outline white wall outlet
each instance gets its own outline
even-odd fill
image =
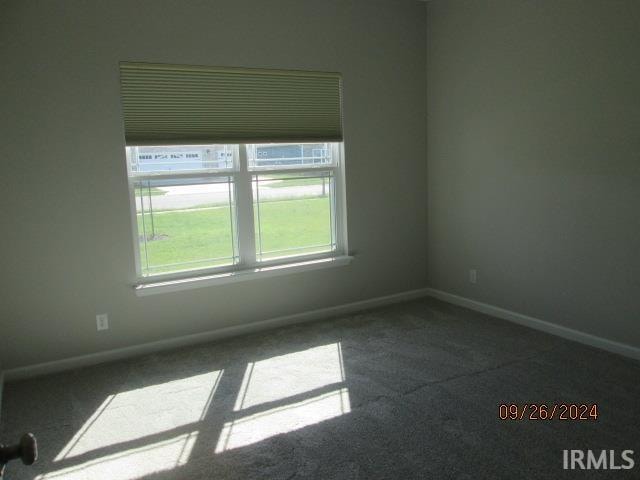
[[[469,270],[469,279],[470,283],[475,284],[477,283],[477,271],[476,269],[473,269]]]
[[[109,329],[109,323],[108,314],[97,314],[96,317],[97,329],[98,331],[107,330]]]

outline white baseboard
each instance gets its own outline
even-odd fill
[[[604,338],[562,326],[529,316],[453,294],[435,289],[426,288],[427,295],[444,301],[515,323],[581,343],[611,352],[635,359],[640,360],[640,348]]]
[[[319,309],[230,327],[127,347],[6,370],[0,373],[0,408],[1,406],[3,380],[11,381],[103,363],[216,340],[265,330],[281,326],[307,322],[342,315],[419,298],[429,296],[499,318],[628,357],[640,360],[640,348],[607,339],[565,327],[522,314],[432,288],[423,288],[346,304]]]
[[[352,313],[368,309],[423,297],[427,295],[427,289],[417,289],[351,303],[314,310],[296,314],[199,333],[122,348],[105,351],[22,367],[5,370],[4,374],[6,381],[13,381],[107,362],[182,347],[269,329],[276,327],[323,319]]]

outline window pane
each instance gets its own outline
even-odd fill
[[[304,143],[302,144],[259,144],[247,145],[248,159],[249,168],[254,169],[262,168],[267,169],[300,168],[308,167],[333,165],[332,151],[330,143]]]
[[[256,256],[259,261],[280,257],[284,257],[331,251],[335,246],[333,203],[334,179],[332,173],[324,171],[305,174],[275,174],[255,175],[253,179],[254,219],[256,234]]]
[[[222,145],[186,146],[168,146],[134,147],[128,149],[131,174],[144,175],[159,173],[220,170],[230,169],[234,168],[236,145]]]
[[[146,276],[156,274],[235,264],[237,256],[236,252],[233,179],[225,176],[205,179],[171,180],[143,180],[135,183],[136,213],[140,251],[140,261],[142,274]]]

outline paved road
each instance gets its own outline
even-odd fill
[[[176,210],[209,206],[213,204],[228,204],[229,194],[227,184],[204,185],[165,187],[160,188],[168,193],[164,195],[143,196],[144,211],[150,211],[150,202],[155,212],[166,210]],[[260,198],[269,200],[314,197],[322,195],[322,185],[308,185],[302,186],[273,188],[266,186],[260,186]],[[138,201],[136,210],[140,211],[140,205]],[[327,186],[324,192],[329,192]]]

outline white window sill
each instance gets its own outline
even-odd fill
[[[139,284],[134,287],[136,295],[140,297],[159,294],[225,284],[255,279],[261,279],[276,276],[346,265],[353,260],[353,256],[340,256],[286,264],[250,269],[211,275]]]

